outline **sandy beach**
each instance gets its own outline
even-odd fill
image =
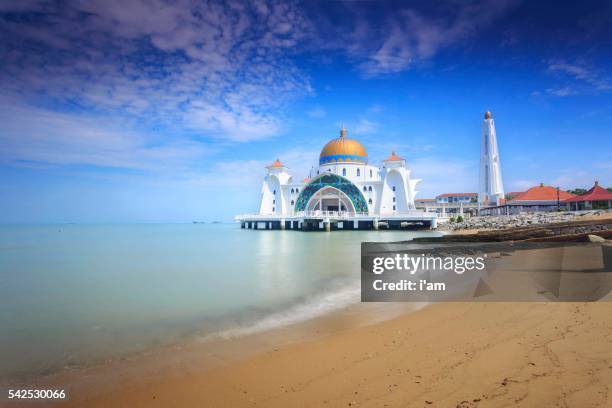
[[[143,373],[136,378],[125,378],[120,385],[101,394],[82,390],[73,392],[70,400],[59,405],[68,407],[186,407],[195,406],[218,407],[298,407],[341,406],[404,407],[408,406],[477,407],[523,406],[528,407],[597,407],[612,406],[609,388],[612,383],[612,328],[609,319],[611,303],[483,303],[436,304],[391,320],[365,326],[344,328],[319,338],[285,345],[241,359],[224,363],[207,371],[195,370],[162,374]]]

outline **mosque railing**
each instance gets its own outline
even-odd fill
[[[261,214],[257,213],[251,214],[243,214],[235,217],[235,221],[250,220],[278,220],[298,218],[329,218],[341,220],[346,219],[374,218],[385,219],[400,219],[405,217],[424,218],[445,218],[440,214],[418,210],[411,210],[400,212],[396,212],[385,214],[380,214],[376,215],[364,212],[330,211],[324,211],[317,210],[313,211],[301,211],[291,214]]]

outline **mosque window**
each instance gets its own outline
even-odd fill
[[[360,174],[360,170],[358,167],[357,172],[358,173],[356,173],[359,178]]]
[[[319,170],[317,170],[317,176],[319,174]]]
[[[394,186],[392,186],[392,191],[396,192],[394,191],[396,191],[396,187]]]
[[[342,174],[345,178],[346,174],[346,170],[347,169],[343,168],[342,173]]]
[[[291,204],[293,207],[294,203],[294,200],[291,200]]]
[[[291,194],[294,194],[294,190],[293,187],[291,190]]]
[[[393,197],[393,202],[396,202],[396,197]]]
[[[273,207],[272,210],[272,212],[275,212],[275,207]]]
[[[368,191],[367,186],[364,186],[363,188],[364,192],[367,192]]]
[[[373,178],[371,177],[373,176],[372,169],[370,169],[369,174],[370,174],[370,178]]]
[[[295,190],[296,195],[298,193],[299,191],[299,190],[297,187]]]
[[[368,201],[368,204],[372,204],[372,200],[371,197]]]
[[[368,191],[371,192],[372,192],[372,186],[369,186]]]
[[[273,200],[272,204],[275,204],[275,200]]]
[[[395,211],[396,210],[396,206],[394,204],[393,206],[393,210]]]
[[[276,195],[276,190],[273,190],[273,195]]]

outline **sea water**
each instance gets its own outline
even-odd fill
[[[68,225],[0,225],[0,379],[4,382],[46,374],[63,368],[77,366],[197,336],[238,336],[298,322],[360,301],[360,245],[362,241],[386,241],[405,240],[417,236],[440,234],[432,231],[351,231],[319,232],[242,230],[237,224],[162,224]]]

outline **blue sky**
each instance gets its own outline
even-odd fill
[[[187,1],[99,1],[30,1],[0,3],[0,222],[164,222],[200,220],[230,220],[233,215],[256,210],[265,165],[279,157],[298,179],[306,175],[326,141],[337,136],[341,124],[365,146],[374,165],[393,150],[406,158],[415,178],[422,178],[419,197],[428,198],[444,192],[476,191],[482,113],[490,108],[496,121],[506,191],[521,191],[540,182],[564,188],[590,187],[594,180],[612,187],[612,4],[605,1],[564,2],[488,1],[393,2]]]

